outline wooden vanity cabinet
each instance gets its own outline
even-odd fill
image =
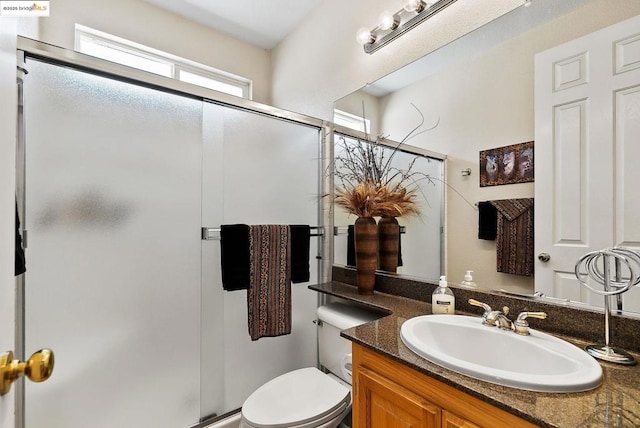
[[[488,403],[471,396],[408,367],[383,355],[354,343],[353,348],[353,428],[411,428],[415,427],[428,428],[461,428],[504,427],[515,428],[536,426]]]

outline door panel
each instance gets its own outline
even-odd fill
[[[393,382],[365,368],[360,368],[357,372],[357,378],[358,398],[356,403],[359,407],[360,424],[372,428],[437,428],[441,426],[441,409],[412,392]]]
[[[26,427],[111,427],[123,426],[176,428],[196,424],[200,414],[200,247],[202,102],[29,59],[25,88],[26,156],[26,227],[29,232],[28,248],[29,268],[25,278],[26,295],[25,332],[27,350],[51,347],[56,353],[55,375],[44,385],[26,385]]]
[[[536,158],[544,160],[535,164],[536,232],[536,254],[548,253],[552,256],[549,262],[536,261],[536,291],[550,295],[602,306],[603,298],[581,288],[574,275],[574,264],[585,253],[617,245],[640,249],[640,198],[635,188],[640,179],[635,160],[640,154],[637,142],[640,137],[640,72],[638,65],[640,17],[636,17],[538,54],[536,58]],[[631,297],[635,290],[624,296],[624,309],[638,311],[638,303]]]
[[[318,158],[320,136],[319,129],[232,108],[206,104],[205,109],[205,124],[214,116],[222,116],[224,128],[219,135],[223,140],[218,140],[224,158],[223,177],[223,197],[216,202],[223,207],[222,217],[217,220],[222,224],[301,224],[318,225],[319,199],[318,178],[320,174]],[[292,284],[292,334],[276,337],[264,337],[256,341],[249,340],[247,320],[247,291],[221,292],[221,285],[215,285],[224,302],[224,370],[225,408],[229,410],[241,407],[245,399],[258,387],[274,377],[292,370],[316,365],[317,337],[315,324],[317,301],[317,293],[308,289],[306,283]],[[317,281],[318,274],[317,264],[313,257],[319,238],[311,238],[310,281]],[[206,361],[220,350],[212,350],[202,358]],[[209,193],[206,189],[213,183],[205,182],[205,196]],[[213,262],[219,267],[219,257]]]
[[[0,281],[0,353],[11,350],[15,351],[15,292],[14,261],[15,177],[16,104],[17,99],[16,90],[16,48],[17,18],[3,16],[0,28],[0,207]],[[0,398],[0,428],[14,428],[14,422],[15,386],[10,393]]]

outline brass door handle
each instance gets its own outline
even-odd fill
[[[0,395],[4,395],[10,391],[11,384],[22,375],[27,376],[32,382],[42,382],[47,380],[51,376],[54,366],[54,354],[52,350],[48,349],[41,349],[33,354],[25,363],[15,359],[12,350],[0,355]]]

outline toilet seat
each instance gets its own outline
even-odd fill
[[[293,371],[282,375],[266,383],[249,396],[242,407],[242,424],[249,427],[262,428],[277,428],[292,427],[307,428],[318,427],[348,412],[351,402],[351,392],[348,387],[322,372],[313,366]]]

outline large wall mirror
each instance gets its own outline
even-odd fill
[[[407,276],[437,281],[444,269],[443,233],[444,225],[444,184],[445,180],[444,157],[409,145],[387,140],[380,140],[375,143],[380,151],[384,151],[384,159],[390,159],[390,169],[395,168],[415,174],[408,183],[408,188],[415,190],[416,196],[415,201],[420,215],[402,216],[397,219],[401,227],[399,261],[395,272]],[[340,265],[355,266],[355,249],[353,239],[353,229],[348,229],[357,220],[355,216],[336,206],[334,212],[334,263]],[[336,133],[334,156],[338,159],[346,159],[344,152],[351,147],[368,143],[365,135],[359,135],[343,130]],[[338,177],[340,174],[336,174],[336,186],[341,187]],[[339,169],[342,163],[337,161],[333,168]]]
[[[554,185],[538,177],[532,182],[480,187],[480,152],[537,140],[536,119],[536,56],[566,43],[591,35],[640,15],[640,3],[636,0],[532,0],[528,7],[519,7],[419,60],[337,101],[335,109],[361,116],[364,104],[372,135],[383,134],[398,142],[416,122],[414,104],[425,117],[425,123],[439,123],[437,127],[412,139],[410,144],[445,157],[444,271],[451,283],[461,283],[467,270],[473,270],[474,281],[482,288],[531,295],[540,290],[540,281],[556,260],[552,251],[550,263],[541,262],[536,256],[545,249],[535,248],[534,275],[528,276],[496,272],[496,241],[478,239],[478,202],[535,197],[535,216],[541,212],[538,202],[540,192],[549,193],[557,202],[561,196],[553,192]],[[637,192],[613,190],[613,194],[604,192],[596,203],[592,198],[577,198],[574,207],[584,217],[594,217],[599,205],[611,207],[612,229],[618,229],[621,217],[635,230],[624,240],[617,240],[597,246],[622,245],[640,248],[640,196]],[[569,269],[559,273],[554,271],[555,278],[567,282],[567,287],[544,292],[553,301],[602,306],[602,297],[570,284],[572,275]],[[629,83],[624,107],[629,119],[624,126],[627,140],[640,140],[640,96],[635,83]],[[625,295],[624,312],[640,314],[640,286]],[[640,68],[640,42],[629,42],[626,58]],[[536,217],[536,234],[555,228],[551,217],[546,224]],[[612,149],[611,165],[615,167],[626,161]],[[536,156],[536,171],[549,160]],[[419,263],[429,256],[426,248],[415,260]],[[611,69],[615,59],[598,60]],[[565,67],[580,76],[582,71],[578,68]],[[622,108],[615,101],[608,111]],[[624,156],[631,156],[635,152],[629,148]],[[408,273],[413,269],[407,264],[404,268]],[[561,175],[562,171],[551,172],[553,176]],[[421,276],[427,280],[433,280],[433,276]],[[634,182],[627,177],[627,187]],[[624,205],[624,214],[617,211]],[[394,49],[392,43],[384,49]],[[470,176],[462,172],[471,169]],[[635,40],[640,40],[640,29]],[[585,244],[583,252],[590,251]],[[336,258],[335,264],[344,264]]]

